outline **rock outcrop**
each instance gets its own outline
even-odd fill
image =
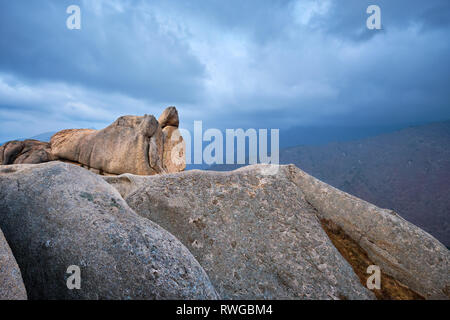
[[[446,121],[411,127],[397,131],[355,141],[341,142],[312,146],[300,146],[281,149],[279,156],[280,163],[293,164],[309,174],[334,187],[382,208],[388,208],[397,212],[400,216],[434,236],[448,248],[450,247],[450,120]],[[213,170],[217,169],[225,165],[217,165]]]
[[[192,171],[183,173],[134,178],[130,175],[104,178],[129,196],[125,199],[137,213],[157,223],[178,237],[189,249],[204,268],[221,297],[227,299],[373,299],[374,295],[361,285],[351,267],[341,256],[325,233],[314,211],[305,200],[302,192],[290,179],[290,175],[284,171],[277,175],[271,176],[260,175],[257,167],[228,173]],[[133,183],[141,184],[142,188],[134,191]]]
[[[117,191],[99,176],[76,166],[59,162],[50,162],[45,164],[0,166],[0,225],[20,267],[29,298],[34,299],[213,299],[218,297],[205,272],[188,250],[172,235],[154,223],[139,216],[131,210]],[[81,270],[81,289],[69,290],[66,284],[68,266],[79,266]],[[150,117],[141,120],[153,122]]]
[[[0,166],[0,226],[20,268],[29,299],[213,299],[218,297],[229,299],[449,299],[450,252],[439,241],[391,211],[382,209],[338,190],[308,175],[293,165],[281,166],[253,165],[232,172],[194,171],[148,176],[126,174],[118,176],[101,177],[71,164],[54,162],[44,164]],[[381,290],[366,289],[367,267],[375,264],[382,269]],[[81,289],[68,290],[66,283],[68,267],[73,265],[81,267]]]
[[[1,230],[0,231],[0,300],[26,300],[27,296],[24,284],[22,278],[20,270],[8,244]]]
[[[160,124],[161,128],[166,128],[164,127],[170,126],[178,128],[179,126],[179,118],[177,109],[173,106],[169,106],[171,107],[166,108],[161,115],[158,120],[159,124]]]
[[[186,167],[185,152],[185,144],[178,128],[179,122],[178,112],[175,107],[168,107],[160,117],[160,124],[153,115],[137,116],[122,116],[109,126],[101,130],[85,129],[73,129],[63,130],[52,136],[50,143],[42,142],[36,140],[14,141],[9,142],[0,147],[0,164],[6,165],[13,164],[35,164],[58,160],[71,163],[82,167],[100,175],[117,175],[125,173],[130,173],[138,175],[150,175],[163,173],[183,171]]]
[[[35,140],[26,140],[24,141],[11,141],[6,143],[0,147],[0,164],[4,165],[17,164],[36,164],[50,161],[58,159],[52,153],[50,148],[50,144],[48,143]]]
[[[331,221],[338,226],[349,236],[356,241],[359,246],[366,251],[370,259],[386,273],[426,298],[433,299],[450,299],[450,256],[449,251],[443,244],[421,229],[405,220],[393,211],[382,209],[337,189],[311,176],[294,166],[290,166],[294,183],[303,191],[305,198],[316,210],[318,216],[322,219]]]
[[[308,175],[294,166],[280,166],[277,174],[267,175],[267,166],[256,165],[229,172],[191,171],[173,174],[148,177],[137,177],[130,175],[103,178],[118,189],[135,212],[157,223],[178,237],[190,250],[204,268],[219,294],[225,298],[257,298],[362,299],[375,297],[366,291],[367,267],[372,264],[380,266],[382,272],[383,294],[376,292],[378,298],[391,299],[449,298],[449,252],[441,243],[419,228],[407,222],[394,213],[376,207],[331,187]],[[360,271],[363,266],[364,276]],[[360,277],[359,282],[354,272]]]
[[[179,172],[184,170],[186,166],[185,152],[186,146],[179,130],[178,131],[179,123],[179,118],[177,109],[173,106],[167,108],[162,114],[158,120],[163,132],[163,136],[164,152],[163,157],[164,167],[167,172]]]
[[[64,130],[54,135],[51,139],[51,145],[52,153],[59,158],[79,163],[98,170],[102,173],[116,174],[129,173],[140,175],[151,175],[165,172],[163,165],[163,136],[162,131],[156,119],[151,115],[140,116],[124,116],[117,119],[114,123],[102,130]]]

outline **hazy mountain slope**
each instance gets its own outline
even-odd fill
[[[301,146],[282,150],[280,156],[280,163],[293,163],[310,174],[342,190],[382,207],[395,210],[406,219],[428,231],[446,245],[450,244],[450,121],[403,129],[394,133],[386,134],[353,142],[335,143],[322,146]]]
[[[49,142],[51,138],[56,132],[47,132],[31,137],[30,139],[38,140],[40,141]]]
[[[33,140],[37,140],[45,142],[49,142],[51,137],[57,132],[45,132],[32,137],[26,139]],[[20,141],[27,140],[23,138],[18,138],[14,140]],[[1,143],[0,141],[0,146],[1,146],[9,141],[2,141]]]
[[[43,141],[44,142],[50,142],[51,137],[58,132],[56,131],[50,131],[52,132],[47,132],[39,134],[29,138],[23,139],[25,138],[18,138],[14,140],[22,141],[27,139]],[[4,144],[9,141],[2,141],[4,142],[0,142],[0,146]],[[88,129],[96,129],[92,127],[91,127]]]

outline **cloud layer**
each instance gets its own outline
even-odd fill
[[[301,125],[377,125],[449,119],[450,50],[447,38],[450,33],[450,3],[446,0],[421,1],[301,0],[243,1],[232,0],[178,1],[99,0],[95,1],[2,1],[0,19],[0,141],[71,127],[103,127],[120,115],[152,113],[158,116],[166,105],[177,105],[183,125],[190,129],[194,120],[203,120],[206,126],[222,128],[254,127],[259,128],[284,128]],[[368,4],[378,4],[382,11],[382,30],[370,31],[365,28]],[[81,7],[82,30],[66,29],[66,7],[74,3]]]

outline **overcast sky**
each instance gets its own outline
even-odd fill
[[[304,1],[272,0],[135,1],[103,0],[70,1],[56,0],[0,0],[0,141],[31,136],[44,132],[86,127],[102,128],[124,114],[154,114],[157,118],[166,106],[175,105],[179,109],[182,125],[190,129],[194,120],[203,120],[208,127],[229,128],[285,128],[304,125],[375,125],[445,120],[450,117],[450,0],[308,0]],[[380,5],[382,15],[382,31],[366,29],[367,7],[371,4]],[[81,7],[81,30],[68,30],[66,26],[66,7],[74,3]]]

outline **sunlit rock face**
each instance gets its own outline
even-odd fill
[[[130,173],[138,175],[150,175],[182,171],[185,167],[183,139],[178,131],[178,113],[174,107],[169,107],[160,118],[162,125],[151,115],[139,116],[124,116],[117,119],[113,124],[102,130],[64,130],[54,135],[51,140],[51,149],[53,154],[61,159],[72,161],[80,164],[101,174],[115,174]],[[176,152],[171,151],[176,148]]]
[[[126,173],[138,175],[150,175],[183,171],[186,165],[185,156],[185,144],[178,129],[179,121],[177,109],[169,106],[161,115],[158,122],[153,115],[135,116],[122,116],[110,125],[102,130],[84,129],[73,129],[63,130],[52,136],[50,143],[42,142],[36,140],[16,141],[9,142],[0,147],[0,164],[6,165],[13,164],[36,164],[56,160],[73,163],[101,175],[116,175]]]

